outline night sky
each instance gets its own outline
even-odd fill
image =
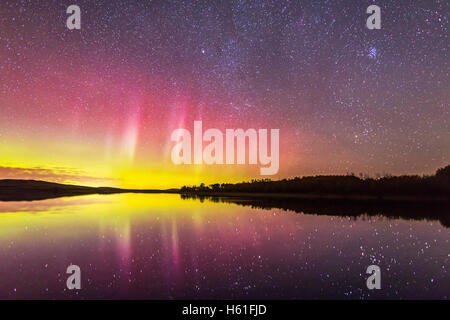
[[[450,4],[448,0],[332,1],[263,1],[141,1],[16,1],[2,0],[0,4],[0,178],[28,178],[99,185],[115,185],[131,187],[170,187],[203,182],[209,183],[259,178],[259,166],[175,166],[171,161],[171,132],[178,127],[192,130],[194,120],[202,120],[204,128],[280,129],[280,171],[276,178],[318,174],[364,173],[373,176],[380,174],[429,174],[450,163],[450,99],[448,19]],[[366,29],[366,9],[371,3],[381,7],[382,30]],[[73,3],[81,7],[81,30],[68,30],[66,8]]]

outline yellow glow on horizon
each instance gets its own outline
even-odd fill
[[[218,169],[219,166],[211,167],[207,168],[199,166],[180,166],[170,165],[168,166],[155,165],[144,168],[131,167],[133,168],[121,168],[116,175],[121,182],[120,188],[133,188],[142,189],[149,188],[162,189],[179,188],[186,185],[199,185],[204,182],[206,185],[215,183],[236,182],[249,179],[245,172],[237,176],[234,170],[224,168],[221,170]]]
[[[56,177],[61,171],[71,177],[60,180],[46,177],[40,178],[38,177],[34,180],[41,180],[98,187],[105,186],[138,189],[160,189],[179,188],[185,185],[194,185],[233,182],[237,182],[250,179],[252,170],[257,171],[257,167],[251,168],[247,166],[205,165],[182,165],[178,166],[171,163],[170,157],[161,159],[152,155],[147,157],[142,155],[137,159],[133,159],[129,153],[115,155],[114,152],[104,150],[97,144],[87,144],[80,141],[58,141],[54,140],[46,141],[39,139],[26,141],[9,138],[0,143],[0,167],[30,169],[39,168],[54,171]],[[12,176],[12,179],[21,178]],[[0,176],[0,180],[6,178]]]

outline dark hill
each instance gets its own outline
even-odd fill
[[[0,180],[0,201],[27,201],[38,200],[68,196],[95,194],[135,193],[160,193],[162,192],[173,193],[179,190],[169,190],[165,191],[159,190],[144,190],[126,189],[103,187],[90,187],[74,185],[54,183],[50,182],[31,180]]]

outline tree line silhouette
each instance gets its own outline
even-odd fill
[[[450,165],[445,167],[438,169],[434,175],[408,175],[396,176],[388,175],[379,178],[363,177],[358,177],[354,175],[338,175],[316,176],[299,177],[274,181],[269,179],[253,180],[246,182],[232,184],[228,183],[214,184],[207,186],[202,183],[200,186],[185,186],[181,188],[180,193],[185,194],[239,193],[304,194],[330,194],[348,196],[365,196],[386,197],[405,196],[450,198]]]

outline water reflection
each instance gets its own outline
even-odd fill
[[[369,200],[350,200],[343,198],[332,199],[328,198],[319,199],[276,197],[260,197],[230,196],[226,197],[197,195],[181,194],[182,199],[197,199],[202,203],[206,200],[214,202],[231,203],[253,208],[268,209],[268,210],[276,208],[299,213],[350,217],[381,216],[396,219],[438,221],[445,227],[450,227],[450,204],[447,200],[439,201],[409,201]]]
[[[177,195],[130,195],[87,196],[31,202],[0,202],[0,298],[159,298],[273,298],[277,299],[324,298],[449,298],[448,272],[450,231],[437,221],[422,221],[395,219],[380,216],[352,217],[300,214],[275,208],[259,209],[228,203],[182,199]],[[371,264],[378,264],[382,270],[382,291],[369,291],[365,285],[365,268]],[[80,265],[82,272],[82,289],[76,292],[65,289],[66,269],[70,263]]]

